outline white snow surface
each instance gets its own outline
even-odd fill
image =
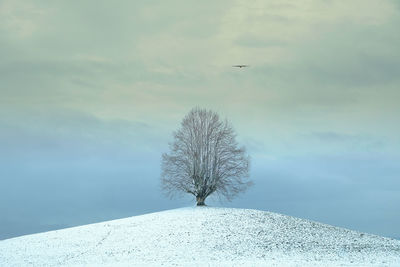
[[[162,265],[167,266],[400,266],[400,241],[369,234],[362,233],[298,218],[259,210],[204,207],[191,207],[148,214],[110,221],[8,239],[0,242],[0,266],[158,266]]]

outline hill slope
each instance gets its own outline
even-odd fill
[[[400,241],[362,233],[283,215],[255,210],[201,207],[177,209],[66,229],[31,235],[0,241],[0,266],[49,265],[99,265],[104,264],[112,266],[119,265],[175,265],[209,265],[291,265],[309,266],[318,265],[353,265],[400,266]]]

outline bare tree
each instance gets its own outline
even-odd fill
[[[205,199],[210,195],[215,193],[230,200],[239,193],[246,190],[252,183],[247,180],[249,169],[249,158],[245,153],[245,147],[239,148],[235,139],[236,135],[231,125],[227,120],[221,121],[218,114],[212,111],[198,108],[194,108],[184,117],[179,130],[173,133],[174,140],[170,145],[170,154],[164,153],[162,156],[162,169],[161,180],[163,188],[170,196],[181,193],[188,193],[195,196],[198,206],[205,205]]]

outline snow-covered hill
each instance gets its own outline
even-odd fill
[[[400,241],[358,232],[279,214],[255,210],[226,208],[194,207],[166,211],[60,230],[26,236],[0,241],[0,266],[56,266],[61,265],[72,266],[76,265],[93,266],[103,265],[114,266],[149,266],[169,265],[206,266],[239,266],[243,265],[258,266],[349,266],[400,266]]]

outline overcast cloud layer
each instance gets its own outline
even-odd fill
[[[233,123],[241,143],[247,147],[252,159],[251,176],[256,185],[231,204],[212,199],[208,204],[262,209],[315,220],[361,231],[400,238],[400,126],[399,122],[400,110],[400,5],[397,0],[343,1],[334,0],[268,1],[54,1],[2,0],[0,7],[0,239],[29,233],[118,218],[195,204],[190,198],[168,200],[161,194],[159,182],[161,153],[166,152],[174,130],[178,127],[183,116],[194,106],[212,108]],[[241,69],[231,68],[235,64],[250,64],[250,68]]]

